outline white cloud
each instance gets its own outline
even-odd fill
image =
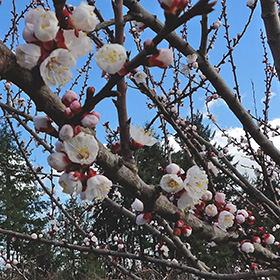
[[[251,157],[246,156],[243,151],[239,149],[231,144],[232,145],[228,145],[229,154],[233,156],[234,156],[232,163],[237,163],[238,161],[237,170],[242,174],[248,173],[246,174],[248,174],[250,178],[255,177],[254,172],[252,167],[256,168],[259,165],[253,160],[249,158]],[[228,129],[226,133],[230,136],[238,140],[240,140],[241,136],[245,137],[245,134],[243,129],[239,127],[233,127],[229,129]],[[216,131],[214,138],[212,142],[213,143],[218,143],[216,144],[224,148],[227,144],[227,137],[222,137],[222,132],[218,131]],[[274,136],[276,137],[271,137],[270,139],[275,146],[276,148],[280,150],[280,136]],[[269,124],[274,128],[275,128],[280,125],[280,119],[276,119],[269,122]],[[258,150],[259,146],[255,141],[251,141],[251,144],[254,150]]]
[[[167,139],[169,140],[169,144],[173,149],[174,152],[177,152],[181,150],[181,147],[180,146],[176,141],[174,136],[171,136]]]
[[[232,164],[237,164],[236,168],[241,174],[245,174],[246,173],[250,178],[254,177],[254,172],[252,168],[253,167],[254,168],[258,166],[258,165],[247,156],[245,155],[243,151],[239,149],[235,146],[231,144],[227,145],[228,143],[227,137],[222,136],[222,132],[218,131],[215,134],[214,138],[212,141],[213,145],[215,143],[219,146],[223,147],[227,146],[228,149],[228,154],[232,155],[233,157]],[[236,127],[227,130],[227,134],[231,137],[233,137],[239,141],[242,135],[244,137],[245,134],[242,128]],[[255,142],[253,145],[255,149]]]

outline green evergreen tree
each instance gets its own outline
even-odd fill
[[[27,170],[24,160],[12,134],[6,125],[2,123],[0,133],[0,187],[0,227],[4,229],[30,234],[33,232],[39,233],[43,231],[47,221],[44,217],[44,212],[46,212],[46,202],[43,201],[33,176]],[[46,256],[50,254],[46,246],[24,240],[12,238],[11,236],[1,236],[0,243],[1,249],[6,260],[10,261],[15,260],[19,262],[18,266],[24,265],[26,267],[31,266],[29,271],[39,279],[43,271],[48,271],[50,263],[46,261]]]

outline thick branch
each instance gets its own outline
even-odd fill
[[[155,258],[151,257],[146,257],[124,252],[119,252],[110,250],[91,248],[93,247],[87,247],[71,244],[64,242],[60,242],[43,238],[38,240],[35,240],[29,235],[24,234],[0,228],[0,234],[3,234],[20,238],[35,242],[39,242],[47,244],[58,247],[67,248],[71,250],[76,250],[82,252],[90,252],[105,256],[114,256],[124,258],[137,259],[148,262],[164,265],[168,267],[174,268],[186,272],[192,273],[199,276],[203,277],[207,279],[230,279],[228,280],[237,279],[252,279],[253,277],[272,276],[280,277],[280,272],[276,269],[272,269],[260,271],[250,272],[243,272],[236,274],[218,274],[206,272],[199,271],[199,270],[185,265],[179,264],[173,262]]]
[[[55,121],[58,125],[62,125],[66,120],[63,114],[65,107],[62,103],[59,97],[52,92],[49,87],[45,85],[39,73],[39,71],[36,67],[31,71],[21,67],[16,62],[16,58],[14,54],[0,41],[0,75],[1,79],[5,79],[13,83],[26,92],[29,96],[35,103],[38,111],[43,111]]]
[[[116,107],[117,107],[120,130],[121,152],[126,161],[130,161],[133,162],[132,152],[130,148],[130,129],[127,111],[127,101],[126,103],[127,95],[127,85],[123,76],[117,84],[117,90],[119,94],[115,103]],[[123,0],[116,0],[112,3],[114,8],[115,18],[116,42],[117,43],[123,45],[124,37],[124,27],[125,23],[123,17]]]
[[[274,62],[278,77],[278,81],[280,78],[280,51],[279,53],[280,47],[280,24],[277,6],[277,1],[275,0],[261,0],[262,18],[264,22],[265,27],[269,45],[273,56]]]
[[[198,54],[198,59],[199,67],[203,74],[204,74],[214,87],[219,95],[223,98],[231,110],[239,120],[246,130],[260,146],[264,152],[270,156],[279,166],[280,164],[280,152],[260,130],[253,120],[248,111],[244,108],[235,95],[215,69],[203,55]],[[124,0],[125,5],[129,7],[133,13],[133,16],[139,21],[143,22],[153,30],[153,31],[158,32],[163,28],[163,24],[152,15],[145,10],[141,5],[132,0]],[[186,56],[195,53],[195,51],[186,41],[181,38],[174,32],[165,37],[169,44]]]

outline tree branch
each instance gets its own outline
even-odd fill
[[[264,22],[265,27],[268,40],[268,43],[270,47],[274,61],[274,62],[278,77],[278,80],[280,80],[280,51],[279,53],[280,47],[280,24],[277,5],[277,1],[275,0],[261,0],[262,18]]]

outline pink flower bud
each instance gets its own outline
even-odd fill
[[[203,194],[202,199],[204,201],[210,201],[211,200],[213,195],[212,195],[211,191],[208,190]]]
[[[66,91],[62,98],[62,102],[64,103],[66,107],[69,107],[70,105],[73,101],[78,99],[78,97],[76,93],[74,91],[70,90],[66,90]]]
[[[239,214],[237,215],[236,216],[236,222],[239,224],[241,224],[245,222],[245,217],[243,215]]]
[[[65,117],[69,119],[73,117],[74,115],[74,114],[70,108],[68,107],[67,107],[64,112]]]
[[[181,229],[180,229],[176,227],[175,229],[174,227],[173,234],[176,236],[180,236],[181,234]]]
[[[263,242],[268,245],[270,245],[274,243],[275,239],[275,237],[271,234],[263,234]]]
[[[240,209],[242,210],[238,210],[237,213],[237,214],[241,214],[242,215],[247,219],[249,216],[248,212],[244,209]]]
[[[213,217],[217,215],[218,213],[217,207],[213,204],[210,204],[206,206],[205,211],[206,215],[210,217]]]
[[[158,0],[162,8],[164,9],[165,13],[170,14],[174,14],[172,15],[178,16],[185,8],[188,4],[188,0]]]
[[[66,124],[64,125],[63,125],[59,132],[59,137],[62,141],[66,141],[71,139],[74,135],[74,131],[72,126],[70,124]]]
[[[257,219],[253,216],[250,216],[248,220],[250,225],[254,224],[256,220]]]
[[[236,212],[237,209],[235,205],[230,202],[231,203],[227,203],[225,207],[227,211],[228,210],[231,214],[232,212],[232,214]]]
[[[182,232],[183,236],[189,237],[192,233],[192,228],[189,226],[184,225],[181,229],[181,234]]]
[[[259,243],[260,245],[261,241],[260,237],[256,236],[254,237],[253,238],[253,242],[255,243]]]
[[[216,193],[215,197],[214,198],[216,202],[221,204],[225,203],[225,194],[223,193],[218,193],[220,192]]]
[[[166,172],[169,174],[175,174],[179,175],[180,174],[180,170],[181,170],[180,166],[174,163],[172,163],[166,166]]]
[[[61,172],[67,168],[71,162],[68,158],[66,154],[62,152],[57,152],[48,156],[47,160],[49,165],[53,168],[59,172]]]
[[[51,121],[49,117],[47,116],[34,116],[33,119],[34,125],[36,130],[42,132],[50,133],[50,132],[54,131],[54,127],[51,125]]]
[[[92,113],[87,113],[89,114],[85,114],[82,119],[81,122],[84,127],[92,128],[96,126],[100,119],[97,115]],[[100,113],[94,112],[98,114]]]
[[[62,150],[64,147],[63,143],[61,141],[57,141],[55,144],[55,151],[58,152],[62,151]]]
[[[78,100],[74,100],[69,106],[72,112],[75,114],[79,113],[81,110],[81,104]]]

